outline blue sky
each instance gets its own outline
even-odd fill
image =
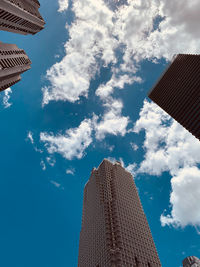
[[[159,77],[175,53],[199,53],[200,42],[199,33],[198,1],[193,0],[180,7],[179,1],[146,1],[82,0],[66,1],[40,0],[41,6],[40,11],[46,22],[45,29],[34,36],[24,36],[1,31],[1,42],[14,43],[26,51],[32,62],[32,69],[22,75],[22,81],[0,95],[1,130],[0,135],[1,150],[0,207],[1,216],[0,225],[0,266],[7,267],[77,267],[79,235],[81,224],[83,189],[93,167],[99,165],[103,158],[118,159],[133,174],[163,267],[179,267],[183,258],[189,255],[200,257],[199,241],[200,211],[199,203],[200,199],[200,143],[158,107],[147,99],[147,93]]]

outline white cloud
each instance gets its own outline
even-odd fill
[[[108,146],[108,150],[111,152],[114,150],[115,146],[113,144],[112,146]]]
[[[200,2],[198,0],[188,1],[183,7],[178,1],[168,0],[151,0],[129,0],[123,5],[124,1],[120,1],[120,3],[116,9],[109,8],[109,4],[113,6],[113,1],[73,0],[72,10],[75,15],[75,19],[71,26],[66,26],[69,30],[69,39],[64,46],[66,54],[61,61],[53,65],[47,72],[47,77],[50,82],[50,86],[43,88],[43,104],[47,104],[52,100],[59,100],[75,102],[82,96],[87,97],[91,79],[98,73],[102,65],[107,66],[112,62],[112,71],[113,75],[110,81],[105,85],[101,85],[97,91],[97,95],[104,98],[112,93],[115,87],[123,88],[125,83],[131,84],[135,80],[139,82],[142,80],[136,74],[141,62],[146,59],[150,60],[154,62],[158,59],[164,58],[170,60],[175,53],[200,53],[200,43],[199,36],[200,30],[198,26]],[[60,12],[68,8],[68,0],[59,0]],[[123,59],[121,63],[121,57],[116,57],[116,50],[121,52]],[[157,26],[155,22],[157,19]]]
[[[33,133],[30,131],[29,131],[27,136],[27,140],[28,138],[32,144],[34,144]]]
[[[127,131],[127,127],[129,122],[129,118],[121,115],[121,113],[123,106],[122,101],[110,98],[109,99],[105,104],[103,105],[107,107],[108,111],[106,111],[101,121],[100,122],[95,124],[96,136],[97,139],[101,140],[106,137],[105,136],[106,134],[119,135],[123,136],[125,135]]]
[[[12,92],[11,88],[9,88],[4,91],[3,104],[5,108],[9,108],[12,104],[13,103],[9,103],[10,97],[10,96]]]
[[[74,175],[75,173],[75,169],[73,168],[68,169],[66,170],[66,174]]]
[[[78,100],[82,96],[87,97],[90,81],[99,70],[100,67],[103,63],[106,67],[111,62],[115,62],[115,57],[114,50],[117,43],[116,39],[112,36],[114,24],[113,21],[113,12],[104,4],[103,0],[96,1],[86,0],[75,0],[73,4],[73,9],[76,18],[75,21],[69,29],[69,39],[65,45],[66,56],[58,63],[54,64],[47,72],[47,77],[52,86],[43,88],[43,104],[47,104],[50,100],[60,100],[74,102]]]
[[[161,219],[162,225],[170,224],[183,227],[188,224],[192,224],[195,225],[200,224],[199,216],[200,210],[196,208],[199,199],[198,195],[200,188],[200,171],[198,168],[200,161],[199,153],[200,149],[200,142],[186,130],[168,115],[154,103],[150,103],[145,100],[143,108],[141,109],[140,116],[134,127],[134,131],[138,133],[143,130],[145,131],[145,139],[144,144],[145,156],[137,172],[146,173],[153,175],[161,175],[164,171],[168,171],[173,177],[171,181],[172,189],[170,200],[172,208],[171,215],[163,216],[162,214]],[[193,211],[189,211],[191,203],[193,206]]]
[[[57,188],[64,190],[64,187],[60,186],[62,185],[52,180],[49,182],[52,184]]]
[[[62,12],[68,9],[69,3],[69,1],[67,0],[58,0],[59,6],[59,10],[57,11]]]
[[[43,171],[46,170],[46,166],[43,160],[41,160],[40,164],[42,168]]]
[[[30,130],[27,135],[26,141],[28,141],[29,140],[33,146],[34,150],[37,152],[41,153],[42,155],[43,151],[44,150],[37,148],[37,147],[35,143],[35,141],[33,137],[33,134]]]
[[[109,97],[113,92],[115,88],[122,89],[124,89],[125,84],[129,84],[129,85],[133,83],[134,82],[142,82],[142,80],[140,77],[124,74],[117,76],[115,75],[117,74],[113,74],[110,80],[105,84],[101,84],[98,89],[97,88],[96,95],[99,96],[102,100],[106,101],[107,97]]]
[[[123,105],[121,101],[110,97],[104,104],[106,108],[105,114],[100,118],[94,114],[92,119],[87,119],[83,120],[78,128],[76,128],[67,130],[65,134],[60,134],[54,135],[50,133],[46,133],[44,132],[40,133],[40,140],[45,143],[47,150],[50,154],[57,153],[61,154],[65,158],[69,160],[76,158],[80,159],[84,156],[84,152],[89,146],[93,142],[92,134],[94,133],[97,140],[101,140],[105,138],[107,134],[115,135],[115,136],[119,135],[124,136],[127,132],[127,128],[129,121],[129,117],[122,116],[121,112],[122,112]],[[107,148],[111,151],[114,149],[114,145]]]
[[[155,56],[160,57],[165,57],[171,59],[172,55],[178,53],[199,53],[200,49],[199,50],[200,41],[198,37],[200,32],[198,25],[199,19],[199,14],[200,2],[197,0],[188,1],[183,7],[180,2],[171,0],[170,1],[162,0],[160,8],[160,15],[165,18],[160,24],[160,29],[152,33],[149,40],[154,47],[155,51]]]
[[[64,135],[60,134],[55,135],[46,133],[41,133],[40,136],[40,140],[45,143],[45,145],[47,149],[50,154],[57,153],[61,154],[63,157],[69,160],[76,158],[81,159],[84,155],[84,150],[91,144],[92,140],[91,133],[92,135],[92,121],[90,120],[84,119],[86,120],[82,121],[78,128],[74,128],[67,130],[65,134]]]
[[[177,175],[173,177],[171,181],[172,187],[172,192],[170,197],[170,201],[172,208],[171,215],[161,215],[161,222],[163,226],[171,224],[175,226],[179,226],[183,227],[187,225],[200,226],[200,204],[199,206],[200,200],[200,170],[196,167],[187,167],[180,170]]]
[[[136,163],[132,163],[134,164],[129,164],[126,168],[126,170],[132,174],[133,176],[134,177],[136,173],[137,165]]]
[[[128,5],[125,5],[121,8],[119,10],[116,15],[117,19],[116,22],[115,31],[120,41],[125,45],[124,56],[123,55],[124,62],[121,66],[121,69],[132,72],[138,68],[136,63],[143,59],[147,57],[145,51],[146,48],[150,54],[152,47],[150,46],[148,37],[151,33],[153,29],[153,25],[154,19],[159,13],[159,2],[155,0],[149,1],[136,0],[134,1],[128,1]]]
[[[170,60],[174,54],[181,53],[199,53],[200,42],[199,37],[200,30],[198,26],[199,19],[199,15],[198,11],[200,7],[200,2],[196,0],[191,1],[182,6],[180,2],[171,0],[164,0],[160,1],[156,0],[148,1],[137,0],[135,1],[129,0],[127,5],[125,5],[118,11],[115,32],[119,39],[126,47],[123,58],[124,62],[120,67],[128,70],[135,69],[137,66],[136,62],[139,64],[142,60],[147,59],[151,60],[163,58]],[[159,27],[155,27],[154,23],[156,19],[160,22]]]
[[[51,157],[46,157],[46,159],[49,165],[53,167],[54,166],[56,162],[55,158]]]
[[[130,144],[133,150],[136,151],[137,151],[139,147],[138,146],[138,145],[132,142]]]
[[[147,172],[153,175],[160,175],[164,171],[170,171],[172,175],[176,173],[180,168],[188,166],[194,166],[200,163],[199,153],[200,147],[200,142],[179,124],[175,121],[171,119],[172,118],[154,103],[150,103],[145,100],[143,108],[141,110],[139,119],[136,123],[134,127],[134,131],[138,134],[141,130],[145,130],[145,135],[144,148],[146,153],[145,156],[145,160],[141,164],[139,172]]]

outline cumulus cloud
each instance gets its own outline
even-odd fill
[[[196,167],[185,167],[178,172],[171,180],[172,188],[172,192],[170,197],[170,201],[172,205],[172,210],[171,215],[167,215],[161,214],[161,222],[163,226],[171,224],[175,226],[179,226],[183,227],[187,225],[200,226],[200,204],[199,206],[200,200],[200,170]]]
[[[125,84],[132,84],[133,82],[137,82],[141,83],[142,81],[143,80],[139,77],[133,75],[123,74],[119,75],[113,74],[110,80],[105,84],[101,84],[96,91],[96,95],[100,97],[102,100],[106,101],[107,97],[109,97],[113,92],[115,88],[122,89],[124,89]]]
[[[160,1],[156,0],[150,1],[143,1],[139,0],[133,1],[129,0],[128,5],[124,5],[121,9],[118,10],[115,30],[115,34],[117,34],[119,39],[126,47],[124,51],[124,62],[120,67],[126,69],[135,69],[134,61],[138,63],[146,59],[151,60],[164,58],[170,61],[174,54],[181,53],[199,53],[200,49],[199,48],[200,41],[198,37],[200,32],[198,25],[199,18],[198,15],[198,11],[200,7],[200,3],[196,0],[188,2],[181,9],[181,5],[179,2],[171,0],[168,1],[164,0]]]
[[[121,1],[101,0],[97,1],[89,0],[73,0],[72,9],[75,15],[74,22],[68,27],[69,31],[69,39],[64,46],[66,54],[61,61],[56,63],[47,71],[47,75],[50,85],[43,88],[43,104],[47,104],[52,100],[60,100],[74,102],[79,100],[80,96],[87,97],[91,81],[99,71],[102,66],[107,66],[112,63],[112,71],[113,75],[110,81],[105,85],[100,86],[97,94],[104,97],[112,92],[115,87],[123,88],[123,83],[131,83],[142,80],[136,74],[140,67],[140,63],[147,59],[153,62],[158,59],[164,58],[169,61],[175,53],[199,53],[200,41],[199,37],[200,30],[198,26],[200,2],[197,0],[189,1],[183,7],[178,1],[154,0],[133,0]],[[67,0],[59,0],[59,11],[67,10],[69,4]],[[116,55],[116,51],[121,53],[122,57]],[[115,5],[116,8],[110,8]]]
[[[96,1],[86,0],[75,0],[72,8],[76,18],[69,30],[69,39],[65,45],[66,56],[62,60],[51,67],[47,72],[47,77],[51,84],[50,87],[43,88],[43,104],[47,104],[50,100],[61,100],[73,102],[77,101],[82,96],[87,97],[90,81],[99,70],[102,65],[106,66],[111,62],[115,61],[115,56],[114,51],[117,42],[115,38],[111,38],[114,24],[112,18],[112,11],[104,4],[103,0]]]
[[[84,155],[84,150],[91,144],[92,140],[91,133],[92,135],[92,121],[90,120],[84,119],[86,120],[82,121],[79,127],[67,130],[65,134],[64,135],[60,134],[55,135],[43,132],[40,135],[40,140],[45,143],[45,145],[47,149],[50,154],[57,153],[61,154],[63,157],[69,160],[76,158],[81,159]]]
[[[175,121],[171,119],[171,117],[160,108],[156,104],[145,101],[140,113],[140,117],[135,124],[134,131],[138,134],[141,130],[145,130],[145,142],[144,140],[145,158],[141,165],[139,171],[142,172],[146,172],[153,175],[160,175],[164,171],[169,171],[172,175],[176,173],[181,167],[190,166],[194,166],[200,163],[199,153],[200,147],[200,142],[179,124]]]
[[[136,81],[140,82],[142,80],[141,79],[135,76],[130,77],[130,76],[126,74],[117,76],[116,74],[113,74],[110,80],[105,84],[101,84],[96,91],[96,95],[99,96],[102,101],[103,105],[106,109],[104,114],[100,122],[98,122],[95,126],[96,134],[96,138],[100,140],[104,138],[106,134],[119,135],[124,136],[127,132],[127,128],[129,121],[129,117],[126,117],[122,115],[123,104],[121,100],[117,99],[116,99],[111,96],[115,88],[122,89],[124,89],[124,85],[126,84],[130,84]]]
[[[59,8],[59,10],[57,11],[62,12],[68,9],[69,3],[69,1],[67,0],[58,0]]]
[[[171,224],[183,227],[188,224],[194,224],[192,225],[200,224],[198,220],[198,215],[192,215],[190,211],[189,213],[190,205],[197,201],[198,203],[198,195],[200,188],[200,170],[197,168],[200,163],[199,153],[200,149],[200,142],[179,124],[175,121],[154,103],[150,103],[145,100],[144,105],[140,112],[140,116],[134,127],[134,131],[138,133],[143,130],[145,131],[145,140],[143,145],[145,152],[144,160],[142,161],[138,170],[136,171],[139,173],[147,173],[153,175],[161,175],[164,171],[168,171],[173,177],[171,181],[172,189],[170,200],[172,210],[170,215],[162,215],[161,218],[162,225]],[[194,208],[198,205],[193,205],[194,213],[199,213],[198,209]]]
[[[76,158],[81,159],[85,154],[85,150],[89,147],[93,140],[93,135],[95,135],[98,140],[102,140],[108,134],[117,135],[121,135],[123,136],[127,133],[126,128],[129,122],[129,118],[121,116],[120,112],[123,106],[120,101],[114,100],[109,108],[109,111],[105,113],[102,119],[99,120],[98,116],[94,115],[93,114],[93,118],[83,120],[80,125],[76,128],[71,128],[66,131],[65,134],[59,134],[55,135],[51,133],[43,132],[40,133],[40,141],[44,143],[47,150],[49,154],[57,153],[61,154],[65,158],[69,160]],[[53,167],[55,163],[55,160],[48,156],[46,159],[48,163]],[[107,148],[111,151],[115,148],[112,146]],[[29,139],[31,140],[32,135],[29,132]]]
[[[109,97],[109,101],[108,101],[103,105],[107,107],[108,111],[105,112],[101,121],[95,124],[96,138],[100,140],[104,139],[106,134],[119,135],[123,136],[126,134],[127,130],[127,126],[129,122],[129,118],[121,115],[121,113],[123,106],[122,101],[110,98]]]
[[[4,93],[3,100],[3,104],[5,108],[8,108],[13,104],[9,102],[10,98],[10,96],[12,92],[11,88],[9,88],[5,90]]]
[[[155,50],[155,56],[160,58],[164,56],[168,59],[171,59],[172,55],[178,53],[199,53],[200,49],[199,50],[200,41],[198,37],[200,32],[199,26],[197,27],[199,19],[199,15],[200,1],[195,0],[187,2],[182,8],[180,2],[171,0],[170,1],[162,0],[160,7],[160,15],[165,19],[160,23],[159,28],[150,35],[149,41],[153,46]]]

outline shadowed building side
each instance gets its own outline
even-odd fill
[[[104,160],[97,169],[93,169],[91,176],[84,190],[82,225],[80,236],[78,267],[102,267],[117,266],[121,267],[126,266],[132,266],[137,267],[141,266],[154,267],[160,267],[161,265],[146,217],[143,210],[137,191],[132,175],[123,168],[120,163],[112,164],[109,160]]]
[[[0,91],[2,91],[10,87],[16,83],[21,80],[20,74],[30,69],[31,68],[30,66],[31,62],[26,54],[24,50],[18,48],[16,45],[12,44],[8,44],[0,43]]]
[[[0,30],[3,30],[16,33],[25,34],[23,35],[31,34],[35,34],[43,29],[45,23],[43,19],[38,10],[40,6],[40,3],[36,0],[1,0],[0,3]]]
[[[156,84],[150,92],[148,96],[152,100],[164,110],[185,128],[193,135],[200,140],[200,55],[195,55],[179,54],[173,57],[172,62]]]

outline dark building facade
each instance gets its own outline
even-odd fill
[[[40,6],[40,3],[36,0],[0,0],[0,30],[3,30],[16,33],[25,34],[23,35],[31,34],[35,34],[44,28],[45,23],[38,10]]]
[[[16,45],[12,44],[8,44],[0,43],[0,91],[2,91],[10,87],[16,83],[21,80],[20,74],[30,69],[30,66],[31,62],[28,57],[24,51],[24,50],[18,48]]]
[[[195,55],[179,54],[173,57],[172,62],[154,87],[149,94],[149,98],[157,104],[178,122],[197,138],[200,140],[200,55]]]
[[[200,261],[197,257],[193,256],[190,256],[186,258],[183,260],[183,267],[200,267]]]
[[[133,267],[156,267],[161,265],[152,236],[149,226],[140,201],[132,175],[128,172],[117,162],[113,164],[105,158],[97,169],[93,169],[89,180],[85,187],[84,192],[82,226],[80,236],[78,267],[106,267],[115,266],[122,267],[126,266]]]

